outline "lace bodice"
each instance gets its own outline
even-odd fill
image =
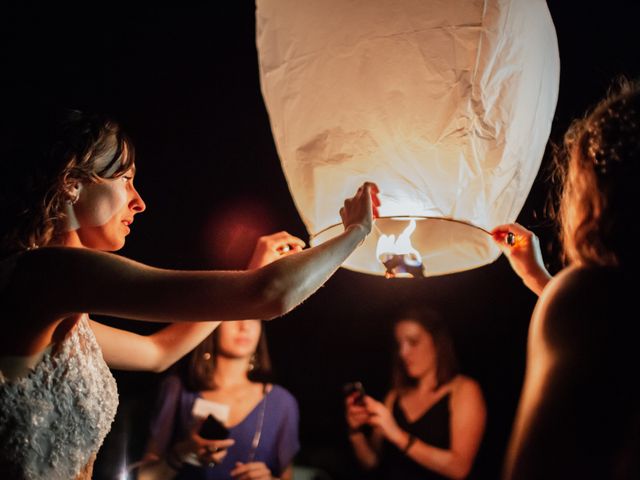
[[[70,334],[53,351],[46,353],[42,359],[27,376],[10,381],[0,371],[0,472],[21,479],[34,479],[67,480],[77,478],[82,471],[90,478],[90,469],[85,469],[97,452],[109,430],[117,409],[118,397],[115,381],[104,361],[103,356],[88,322],[88,317],[84,315]]]

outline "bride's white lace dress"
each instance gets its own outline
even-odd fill
[[[117,409],[118,397],[115,381],[104,361],[103,356],[88,322],[87,316],[83,315],[77,325],[63,341],[43,358],[28,375],[14,380],[9,380],[0,372],[0,474],[2,478],[64,480],[83,478],[90,479],[94,457],[109,430]]]

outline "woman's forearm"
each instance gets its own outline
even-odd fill
[[[282,315],[293,309],[322,286],[362,242],[368,233],[361,225],[351,225],[343,233],[321,245],[288,257],[264,267],[265,272],[272,276],[272,280],[268,285],[267,300],[273,307],[271,318]]]
[[[446,477],[453,479],[465,479],[471,470],[471,462],[451,450],[438,448],[428,444],[422,441],[411,437],[409,433],[402,431],[400,435],[392,441],[396,446],[400,450],[412,460],[426,468]]]
[[[220,322],[188,322],[170,325],[151,335],[145,336],[115,328],[90,320],[90,324],[102,351],[104,359],[111,368],[123,370],[150,371],[161,372],[181,358],[209,335]]]
[[[538,268],[521,276],[524,284],[537,295],[540,296],[546,285],[548,284],[552,277],[550,273],[542,265]]]
[[[155,360],[155,367],[153,371],[160,372],[164,371],[202,342],[221,323],[217,321],[215,322],[200,322],[171,324],[149,336],[155,348],[154,356]]]
[[[369,440],[363,432],[354,432],[349,435],[349,438],[356,457],[358,461],[365,469],[369,470],[375,468],[378,464],[378,457],[376,453],[369,442]]]

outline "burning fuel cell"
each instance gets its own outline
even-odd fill
[[[398,276],[409,275],[415,278],[424,278],[424,267],[420,257],[416,257],[413,253],[407,254],[395,254],[383,253],[378,258],[385,267],[385,278],[394,278]]]
[[[416,227],[416,222],[412,219],[406,229],[400,234],[396,240],[395,235],[381,235],[376,248],[376,255],[378,259],[385,267],[385,278],[391,278],[409,276],[416,278],[424,278],[424,267],[420,253],[412,246],[410,237]]]

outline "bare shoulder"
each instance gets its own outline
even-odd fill
[[[481,388],[477,381],[465,375],[458,375],[451,381],[451,386],[452,402],[466,401],[470,399],[475,400],[479,399],[482,400],[483,396]]]
[[[610,267],[594,267],[570,267],[563,270],[552,279],[547,289],[545,289],[541,298],[547,297],[552,298],[556,301],[565,299],[570,300],[578,296],[584,298],[588,294],[594,292],[606,293],[610,288],[624,279],[624,274],[618,269]]]
[[[458,373],[451,383],[452,387],[452,391],[460,391],[481,390],[478,382],[472,378]]]
[[[566,269],[555,277],[544,291],[535,309],[532,321],[530,342],[542,342],[549,351],[564,355],[579,354],[596,349],[608,340],[617,340],[610,336],[624,333],[619,329],[631,306],[630,297],[625,289],[629,284],[627,276],[619,269],[604,267],[575,267]]]
[[[536,307],[530,330],[526,378],[511,446],[510,461],[512,474],[509,478],[547,478],[550,471],[556,472],[555,478],[611,478],[611,473],[596,469],[614,464],[611,459],[620,458],[622,441],[635,438],[631,432],[637,426],[630,419],[638,418],[638,387],[635,381],[640,354],[636,346],[639,331],[634,296],[629,290],[633,273],[614,268],[595,267],[568,268],[555,277],[545,290]],[[607,439],[607,441],[594,443],[594,439]]]

